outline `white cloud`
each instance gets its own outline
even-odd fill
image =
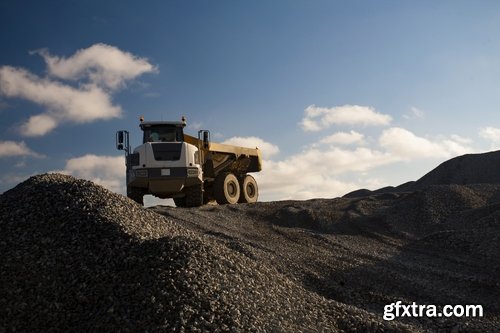
[[[323,138],[315,144],[308,146],[302,151],[282,160],[264,160],[262,172],[253,175],[258,181],[262,200],[305,199],[340,196],[350,191],[362,188],[374,189],[386,185],[381,179],[372,177],[375,168],[387,167],[402,162],[416,162],[428,160],[431,167],[435,161],[471,152],[470,140],[454,135],[447,137],[442,137],[432,140],[418,136],[404,128],[390,128],[382,132],[378,141],[373,142],[371,146],[367,146],[351,148],[324,145],[325,142],[345,143],[349,142],[359,142],[364,138],[363,134],[357,132]]]
[[[42,136],[48,133],[57,127],[57,120],[52,116],[48,114],[41,114],[39,115],[31,116],[26,123],[22,124],[20,128],[21,133],[26,136]]]
[[[233,137],[226,140],[222,142],[224,144],[233,145],[250,148],[259,148],[264,159],[267,159],[279,153],[279,148],[275,145],[265,141],[260,138],[251,136],[253,137]]]
[[[402,128],[395,127],[383,131],[383,132],[379,139],[380,146],[385,149],[395,158],[403,160],[410,160],[422,158],[434,158],[449,157],[467,153],[472,151],[471,147],[464,143],[465,139],[461,138],[458,140],[453,138],[436,140],[432,141],[426,138],[419,137],[407,130]]]
[[[43,114],[32,116],[26,123],[21,126],[21,133],[27,136],[36,136],[45,135],[56,127],[60,122],[69,121],[79,123],[89,122],[101,119],[107,119],[119,117],[122,111],[120,107],[112,105],[110,96],[100,88],[94,85],[89,85],[83,86],[77,89],[48,79],[43,79],[31,74],[23,69],[19,69],[8,66],[0,67],[0,93],[8,97],[17,97],[25,99],[46,107],[47,111]]]
[[[326,149],[319,149],[312,146],[283,160],[277,161],[270,159],[279,152],[279,148],[275,145],[256,137],[234,137],[222,143],[252,148],[257,146],[263,152],[263,171],[253,174],[258,182],[262,201],[263,200],[306,199],[321,197],[329,198],[339,196],[351,191],[371,184],[371,180],[359,181],[344,181],[340,179],[345,173],[361,173],[375,167],[391,163],[386,153],[362,147],[352,150],[330,147]],[[346,133],[351,139],[360,137],[355,131],[353,135]]]
[[[97,44],[80,51],[68,58],[61,58],[49,55],[47,51],[37,51],[43,56],[47,63],[49,73],[53,78],[44,78],[35,75],[24,69],[7,66],[0,67],[0,95],[12,98],[21,98],[37,104],[45,108],[45,112],[30,117],[20,128],[22,134],[28,136],[41,136],[50,132],[63,122],[86,123],[98,120],[115,118],[121,116],[122,110],[120,106],[113,105],[111,98],[111,90],[116,89],[123,86],[127,80],[131,80],[144,73],[157,71],[156,69],[144,59],[135,57],[129,53],[121,51],[117,48],[101,44]],[[77,88],[53,79],[55,78],[64,79],[79,80]]]
[[[499,149],[500,147],[500,129],[492,127],[483,127],[485,128],[481,128],[479,133],[480,137],[481,137],[491,142],[491,149]]]
[[[315,105],[311,105],[304,110],[305,115],[300,124],[304,131],[319,131],[328,128],[333,125],[343,125],[384,126],[390,124],[392,119],[391,116],[379,113],[374,110],[374,108],[366,106],[350,105],[338,106],[330,108],[318,107]]]
[[[126,173],[125,160],[124,156],[103,156],[88,154],[83,156],[70,159],[66,162],[65,168],[62,170],[52,171],[55,172],[62,173],[89,180],[101,185],[112,191],[123,194],[126,194],[126,190],[125,177]]]
[[[472,139],[464,137],[454,134],[450,136],[451,139],[459,143],[466,145],[472,144],[473,143]]]
[[[332,147],[328,149],[320,149],[310,148],[281,161],[264,161],[264,170],[254,175],[258,181],[262,196],[266,200],[299,199],[307,199],[321,197],[336,197],[361,187],[366,187],[366,184],[355,181],[341,181],[342,176],[348,174],[358,174],[371,169],[392,162],[384,152],[365,148],[358,148],[354,150],[349,150]]]
[[[352,130],[349,132],[338,132],[326,137],[322,138],[319,142],[321,144],[332,144],[347,145],[356,144],[360,145],[365,144],[364,135],[358,132]]]
[[[137,57],[128,52],[123,51],[115,47],[100,43],[92,45],[88,48],[79,50],[73,55],[67,58],[50,55],[48,51],[44,49],[34,52],[41,55],[44,59],[47,65],[49,74],[58,78],[70,80],[76,80],[88,78],[92,83],[112,89],[116,89],[122,87],[126,81],[133,79],[145,73],[156,72],[157,68],[150,64],[147,59]]]
[[[260,200],[264,201],[287,200],[305,200],[315,198],[333,198],[341,196],[347,193],[366,186],[365,184],[349,181],[343,181],[331,176],[312,173],[301,174],[296,172],[294,175],[300,177],[299,180],[286,178],[274,172],[264,172],[254,175],[259,185]],[[268,182],[276,174],[280,180],[285,180],[278,184]],[[268,162],[265,162],[266,167],[271,167]]]
[[[6,141],[0,141],[0,157],[23,156],[27,156],[40,158],[44,156],[35,152],[28,148],[24,142]]]
[[[331,147],[326,149],[309,148],[284,160],[276,162],[272,161],[266,161],[266,169],[272,169],[275,174],[270,181],[277,184],[282,180],[288,184],[292,178],[295,182],[311,173],[326,175],[340,175],[349,172],[361,172],[389,163],[393,162],[388,154],[378,150],[361,147],[352,150],[335,147]],[[278,176],[279,173],[282,177]]]
[[[408,113],[403,115],[403,118],[410,120],[413,119],[421,119],[425,117],[425,112],[422,110],[416,107],[411,107]]]

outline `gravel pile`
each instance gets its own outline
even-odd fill
[[[458,184],[462,185],[467,184],[500,184],[500,174],[498,171],[500,168],[500,151],[495,151],[479,154],[469,154],[456,157],[445,162],[440,165],[419,179],[416,184],[420,186],[424,186],[440,184]]]
[[[394,228],[397,231],[406,233],[411,236],[420,237],[438,231],[445,230],[451,228],[455,229],[457,221],[464,212],[482,207],[490,203],[491,200],[496,200],[500,194],[500,185],[469,185],[465,186],[457,185],[433,185],[420,190],[404,195],[393,205],[388,213],[387,220]]]
[[[236,210],[245,208],[250,215],[252,206],[244,205],[237,208],[223,207],[176,210],[183,218],[165,217],[139,206],[125,197],[110,192],[90,182],[56,174],[48,174],[33,177],[0,196],[0,319],[0,332],[74,331],[255,332],[348,332],[417,331],[421,329],[395,322],[385,322],[377,314],[320,293],[289,270],[291,262],[273,262],[271,253],[261,260],[259,250],[242,238],[246,229],[242,228],[239,239],[226,235],[214,226],[210,231],[211,222],[197,221],[199,228],[185,219],[206,212],[221,223],[238,225],[242,215]],[[267,242],[279,239],[270,235],[260,235]],[[292,239],[282,247],[295,246]],[[273,257],[279,259],[279,250]],[[235,213],[228,217],[227,211]]]
[[[500,325],[500,179],[495,173],[500,152],[467,156],[447,161],[418,181],[374,191],[360,190],[342,198],[187,208],[157,207],[145,209],[128,199],[87,181],[63,175],[47,174],[33,177],[0,196],[0,332],[80,331],[223,332],[497,332]],[[484,318],[401,318],[391,321],[383,321],[384,306],[399,300],[406,304],[464,305],[479,304],[484,307]],[[456,183],[480,182],[476,184],[440,184],[445,181]]]
[[[394,232],[401,233],[412,239],[416,239],[439,250],[468,256],[479,262],[483,262],[485,269],[496,273],[500,272],[500,264],[498,259],[500,255],[500,185],[488,184],[477,184],[475,185],[434,185],[413,193],[405,195],[387,210],[387,221],[392,227]]]
[[[404,323],[411,331],[448,332],[497,332],[500,325],[500,283],[497,278],[500,270],[500,185],[430,186],[414,193],[388,193],[360,198],[319,199],[304,201],[287,201],[231,206],[209,206],[196,209],[181,209],[158,206],[150,209],[174,220],[181,221],[182,225],[194,232],[203,235],[268,267],[273,267],[291,280],[296,281],[306,289],[319,295],[371,313],[382,319],[384,306],[398,300],[404,303],[447,305],[481,304],[486,314],[481,318],[401,318],[398,322]]]
[[[343,196],[346,198],[356,198],[385,193],[395,193],[412,192],[424,189],[429,186],[436,185],[444,185],[493,184],[500,184],[500,150],[491,152],[476,154],[468,154],[456,157],[446,161],[441,164],[416,181],[411,181],[395,187],[391,186],[386,187],[372,191],[367,189],[362,189],[351,192]]]

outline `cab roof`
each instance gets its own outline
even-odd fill
[[[186,123],[182,121],[144,121],[140,123],[141,130],[148,127],[166,125],[166,126],[185,127],[186,125]]]

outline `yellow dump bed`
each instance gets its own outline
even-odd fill
[[[249,148],[210,142],[208,148],[204,147],[203,141],[195,137],[185,134],[184,135],[184,141],[197,147],[202,153],[202,164],[206,163],[211,164],[214,170],[214,174],[216,174],[223,169],[229,169],[233,171],[237,171],[242,174],[250,172],[258,172],[262,170],[262,160],[260,150],[257,148]]]

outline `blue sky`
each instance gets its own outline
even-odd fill
[[[124,190],[121,155],[114,147],[114,132],[119,129],[131,129],[133,145],[139,144],[138,116],[151,120],[174,120],[186,115],[192,134],[200,128],[212,130],[216,140],[258,146],[263,149],[266,161],[264,171],[258,175],[262,200],[334,197],[360,187],[375,188],[416,179],[446,159],[465,153],[488,151],[500,147],[499,79],[500,75],[500,3],[492,1],[150,1],[146,4],[129,1],[7,1],[0,2],[0,116],[0,193],[31,175],[56,170],[93,180],[117,192]],[[125,58],[128,65],[115,67]]]

